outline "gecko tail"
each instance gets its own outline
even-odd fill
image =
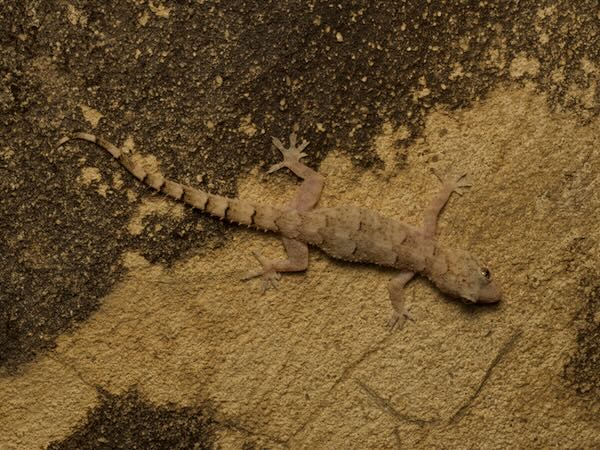
[[[148,172],[142,164],[134,161],[113,144],[106,140],[89,133],[79,132],[61,139],[56,143],[57,148],[72,140],[81,140],[93,143],[110,153],[127,171],[144,184],[176,200],[181,201],[191,206],[221,219],[259,229],[276,232],[280,230],[273,220],[283,214],[280,208],[250,202],[240,199],[216,195],[169,180],[161,172]]]

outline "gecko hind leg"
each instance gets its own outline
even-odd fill
[[[300,161],[306,155],[303,151],[309,143],[304,140],[301,144],[296,145],[297,140],[295,132],[289,137],[290,145],[287,149],[280,140],[274,137],[272,139],[273,144],[283,155],[283,161],[272,166],[267,173],[272,173],[280,169],[285,167],[289,169],[303,181],[289,207],[301,211],[307,211],[313,208],[317,203],[320,197],[324,184],[324,177],[317,172],[307,166]]]
[[[295,272],[304,271],[308,265],[308,247],[305,243],[295,240],[283,237],[282,241],[286,250],[287,258],[283,259],[269,260],[263,256],[258,252],[253,252],[254,257],[258,260],[262,268],[248,273],[241,280],[246,280],[260,276],[262,279],[261,293],[264,293],[270,287],[276,288],[278,282],[281,277],[280,272]]]
[[[302,212],[313,209],[318,202],[324,185],[324,177],[299,161],[307,155],[303,151],[309,143],[305,140],[297,146],[296,134],[292,133],[289,139],[290,145],[287,149],[280,140],[274,137],[272,141],[274,145],[283,155],[283,161],[274,165],[269,169],[268,173],[272,173],[284,167],[289,169],[297,176],[303,180],[294,198],[286,207]],[[306,270],[308,263],[308,247],[306,243],[285,237],[281,237],[287,255],[287,259],[268,260],[258,252],[252,252],[262,266],[259,270],[252,271],[243,277],[244,280],[260,276],[262,280],[262,290],[263,294],[269,287],[276,287],[276,283],[280,278],[280,272],[296,272]]]
[[[393,310],[392,314],[388,322],[388,326],[392,332],[396,328],[401,329],[407,319],[414,321],[414,319],[410,313],[406,310],[403,293],[405,286],[414,276],[414,272],[402,272],[390,280],[388,288]]]

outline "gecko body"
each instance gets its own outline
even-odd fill
[[[300,161],[307,142],[297,145],[295,133],[290,136],[290,145],[287,149],[278,139],[273,138],[273,144],[283,153],[284,160],[270,168],[269,173],[285,167],[304,180],[290,204],[276,206],[216,195],[168,180],[159,172],[149,172],[140,164],[135,162],[110,142],[88,133],[77,133],[59,140],[58,147],[71,140],[81,140],[93,143],[106,150],[136,178],[150,187],[193,207],[225,220],[280,234],[287,254],[287,259],[268,260],[259,253],[253,253],[263,267],[249,273],[243,279],[262,277],[264,290],[278,279],[280,272],[304,271],[308,265],[308,245],[316,246],[334,258],[350,261],[377,264],[398,269],[400,273],[391,280],[388,287],[393,310],[389,323],[391,327],[401,326],[410,315],[405,308],[402,292],[406,284],[417,273],[428,278],[443,292],[471,303],[494,303],[501,299],[500,289],[486,268],[480,264],[477,258],[464,250],[446,248],[435,237],[438,216],[452,193],[468,186],[462,174],[445,180],[440,191],[426,210],[422,228],[416,228],[371,210],[350,206],[315,208],[324,185],[323,177]]]

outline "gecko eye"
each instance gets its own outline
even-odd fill
[[[492,279],[491,278],[491,274],[490,272],[487,268],[483,267],[485,268],[481,268],[481,274],[488,280]]]

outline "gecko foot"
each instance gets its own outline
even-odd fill
[[[433,171],[435,175],[450,192],[455,192],[459,195],[464,195],[465,189],[472,186],[471,182],[468,178],[468,172],[464,171],[461,171],[457,173],[446,175],[448,176],[443,177],[439,175],[435,169]]]
[[[289,138],[290,143],[289,148],[286,148],[278,138],[273,137],[272,141],[274,145],[282,154],[284,159],[283,161],[272,166],[268,171],[268,173],[272,173],[284,167],[290,168],[290,166],[298,162],[303,157],[308,156],[302,151],[305,149],[309,142],[304,139],[300,145],[296,146],[296,134],[292,132]]]
[[[391,316],[387,323],[388,329],[392,332],[396,329],[401,330],[405,324],[406,320],[415,321],[413,317],[408,311],[404,311],[401,313],[394,311]]]
[[[271,262],[264,257],[258,252],[253,251],[253,256],[258,260],[262,267],[263,268],[253,271],[249,272],[241,278],[244,280],[248,280],[260,276],[262,279],[261,289],[261,293],[264,294],[269,287],[277,288],[277,281],[282,277],[272,266]]]

